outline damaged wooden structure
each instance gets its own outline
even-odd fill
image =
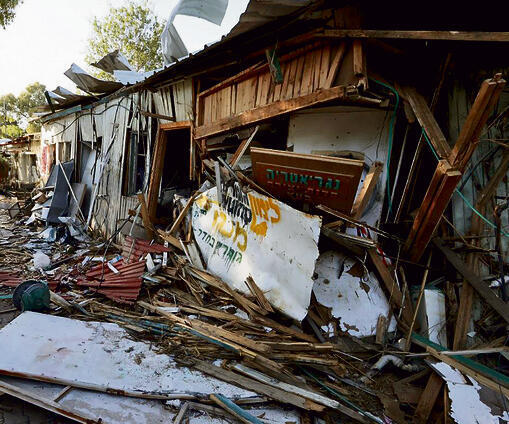
[[[506,282],[508,250],[507,192],[509,95],[505,92],[507,32],[478,32],[467,10],[459,13],[456,28],[448,28],[450,13],[424,20],[404,6],[337,5],[318,1],[295,2],[271,1],[282,13],[270,12],[264,24],[256,27],[248,18],[264,5],[252,0],[238,25],[223,39],[134,84],[104,93],[98,99],[83,96],[43,117],[39,173],[47,179],[54,165],[73,163],[72,184],[82,184],[79,218],[95,233],[122,247],[123,262],[89,269],[76,279],[79,288],[138,309],[131,313],[96,304],[89,313],[153,333],[185,332],[184,341],[209,360],[220,346],[244,360],[224,370],[202,360],[182,361],[206,374],[295,407],[332,422],[326,407],[358,422],[382,422],[382,414],[396,422],[463,422],[457,384],[468,386],[477,406],[477,385],[508,397],[506,331],[509,316]],[[226,398],[211,392],[207,408],[219,408],[243,422],[259,422]],[[376,415],[346,401],[343,383],[381,402]],[[389,392],[367,385],[390,362],[398,372],[414,372],[392,383]],[[362,384],[349,378],[356,366],[347,361],[364,361],[376,351],[376,363],[360,372]],[[147,284],[169,283],[183,285],[158,288],[157,295],[141,299]],[[238,316],[215,307],[232,301],[246,315]],[[502,416],[499,398],[480,418]],[[292,375],[297,365],[307,367],[303,383]],[[215,349],[197,344],[194,336],[213,344]],[[145,262],[157,274],[143,277]],[[425,356],[422,368],[412,361]],[[181,419],[192,406],[183,404]],[[319,387],[332,397],[325,398],[317,392]],[[273,328],[266,339],[262,327]],[[4,391],[17,389],[5,381]],[[397,30],[401,21],[411,30]]]

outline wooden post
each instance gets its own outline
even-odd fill
[[[147,202],[148,216],[151,221],[154,221],[156,217],[157,206],[159,193],[160,184],[162,176],[165,155],[166,153],[166,133],[159,126],[156,137],[156,143],[154,149],[149,186],[147,196]]]
[[[493,79],[484,81],[459,135],[458,139],[447,160],[442,160],[438,165],[429,187],[424,197],[422,204],[414,221],[412,229],[405,245],[405,250],[412,261],[419,261],[433,235],[464,171],[474,151],[482,130],[506,83],[498,73]],[[440,157],[440,150],[436,152]]]

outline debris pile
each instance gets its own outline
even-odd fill
[[[458,423],[466,413],[459,405],[464,401],[479,420],[496,418],[495,409],[507,394],[507,376],[491,367],[493,359],[507,354],[504,336],[495,340],[497,316],[486,316],[492,327],[483,345],[456,353],[446,348],[450,340],[450,283],[443,278],[430,282],[428,276],[435,266],[430,252],[426,266],[421,268],[422,284],[408,287],[405,269],[416,270],[401,258],[390,259],[376,239],[350,234],[351,228],[372,232],[390,243],[399,243],[399,238],[327,206],[318,206],[321,216],[306,214],[267,194],[261,194],[240,181],[237,173],[222,165],[221,185],[206,184],[185,202],[175,201],[176,217],[168,231],[155,228],[145,216],[139,218],[155,236],[150,242],[127,235],[119,246],[112,239],[99,242],[73,240],[73,247],[66,238],[46,237],[47,228],[38,233],[29,217],[27,225],[14,224],[4,213],[1,222],[10,247],[2,257],[1,284],[12,287],[29,278],[46,281],[52,290],[50,316],[26,311],[0,331],[0,339],[14,346],[21,335],[25,356],[22,362],[11,348],[0,360],[0,390],[80,422],[137,422],[159,422],[189,418],[191,423],[225,419],[246,422],[307,422],[312,419],[349,422],[407,422],[413,417],[423,421],[447,407]],[[432,251],[440,252],[474,286],[478,278],[468,273],[457,255],[438,238]],[[493,404],[482,401],[481,388],[499,399]],[[437,397],[446,386],[448,406],[439,406]],[[33,356],[44,350],[44,363]],[[468,358],[476,354],[481,362]]]
[[[276,1],[264,7],[252,1],[233,33],[198,53],[190,55],[149,76],[134,75],[118,50],[98,62],[100,68],[136,82],[134,86],[94,79],[73,65],[67,75],[94,96],[74,96],[59,89],[47,97],[51,111],[41,117],[42,128],[37,157],[42,182],[26,194],[7,192],[0,213],[0,325],[0,391],[79,423],[314,423],[497,423],[509,421],[508,246],[507,128],[509,103],[498,61],[481,70],[474,65],[496,50],[468,50],[476,43],[509,41],[508,33],[472,33],[460,31],[345,30],[379,20],[388,28],[396,23],[371,15],[389,5],[366,10],[313,1]],[[203,17],[212,11],[179,1],[179,12]],[[466,44],[453,55],[444,53],[455,40]],[[267,26],[259,30],[260,7],[267,13]]]

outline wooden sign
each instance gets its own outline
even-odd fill
[[[253,147],[251,151],[251,156],[255,181],[275,197],[281,200],[288,200],[297,204],[322,204],[341,212],[350,213],[355,197],[363,169],[363,161],[310,154],[304,154]]]

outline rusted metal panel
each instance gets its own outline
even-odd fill
[[[322,204],[346,213],[350,213],[363,169],[363,162],[359,160],[349,159],[307,154],[301,154],[290,152],[259,148],[251,148],[251,155],[254,177],[257,183],[279,199],[292,201],[299,205],[308,204]]]

